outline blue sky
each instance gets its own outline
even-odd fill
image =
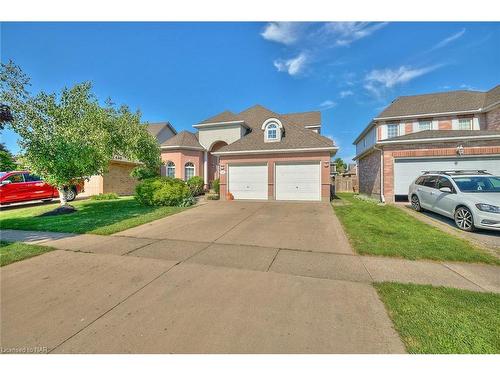
[[[353,140],[372,118],[397,96],[461,89],[486,90],[500,83],[500,23],[446,23],[1,23],[1,62],[13,59],[32,79],[32,91],[55,91],[81,81],[92,81],[96,95],[104,101],[107,97],[141,111],[144,121],[152,122],[169,120],[178,130],[193,130],[192,124],[226,109],[237,112],[258,103],[280,113],[322,110],[323,135],[332,137],[340,147],[339,156],[348,159],[354,155]],[[7,130],[2,133],[2,141],[14,152],[18,151],[15,134]]]

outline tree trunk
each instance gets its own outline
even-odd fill
[[[58,188],[58,191],[60,200],[60,204],[61,206],[65,206],[67,203],[66,197],[65,190],[64,188]]]

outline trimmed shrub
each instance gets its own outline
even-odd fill
[[[218,194],[208,194],[207,196],[206,194],[206,199],[209,200],[219,200],[220,198]]]
[[[121,198],[115,193],[106,193],[104,194],[100,194],[91,196],[90,199],[93,200],[113,200]]]
[[[193,176],[187,180],[187,184],[193,196],[197,196],[202,194],[204,190],[204,179],[199,176]]]
[[[151,206],[174,206],[189,205],[188,202],[193,202],[188,199],[193,197],[190,190],[186,183],[180,179],[167,177],[157,177],[143,180],[136,187],[136,192],[135,197],[140,203]]]
[[[212,187],[217,194],[220,194],[220,180],[218,179],[216,179],[212,181]]]

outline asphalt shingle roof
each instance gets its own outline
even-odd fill
[[[161,146],[182,147],[186,147],[203,149],[198,140],[197,135],[191,132],[184,130],[162,143]]]
[[[237,141],[221,148],[217,152],[240,151],[269,150],[332,147],[334,146],[333,140],[316,133],[309,129],[304,128],[305,125],[317,125],[321,124],[321,116],[320,112],[309,112],[289,114],[282,115],[272,111],[260,105],[255,105],[231,117],[228,121],[243,120],[249,128],[246,135]],[[264,131],[261,129],[263,122],[272,117],[279,119],[282,123],[284,130],[281,141],[277,142],[264,142]],[[213,119],[208,122],[214,122]]]
[[[498,85],[487,92],[475,91],[468,91],[464,90],[409,96],[403,96],[399,97],[395,100],[376,117],[380,118],[419,115],[478,110],[500,101],[500,85]]]

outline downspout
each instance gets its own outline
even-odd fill
[[[380,151],[380,166],[381,164],[380,173],[381,173],[380,180],[380,198],[382,203],[385,203],[384,188],[384,166],[383,149],[379,148],[378,148],[375,144],[374,149]]]

